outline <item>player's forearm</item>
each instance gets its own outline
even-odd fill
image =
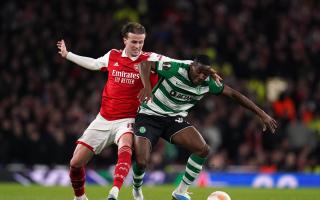
[[[261,109],[253,102],[245,96],[240,93],[237,91],[233,90],[231,97],[233,99],[243,106],[244,107],[248,109],[260,117],[262,117],[264,113],[265,112]]]
[[[95,61],[97,60],[89,57],[80,56],[75,54],[71,52],[68,52],[66,59],[75,63],[80,66],[90,70],[98,70],[102,67]]]
[[[145,62],[141,62],[138,68],[139,68],[140,77],[144,87],[147,88],[145,87],[149,87],[151,88],[150,78],[151,68],[151,63],[154,63],[149,61],[143,61]]]

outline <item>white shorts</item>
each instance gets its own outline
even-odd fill
[[[86,146],[90,149],[96,154],[98,154],[106,147],[112,144],[113,143],[117,144],[120,137],[125,133],[129,133],[133,134],[133,130],[134,118],[127,118],[116,120],[109,121],[102,117],[99,113],[95,119],[88,127],[84,132],[82,136],[78,139],[77,143],[82,144]]]

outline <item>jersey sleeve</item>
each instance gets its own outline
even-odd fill
[[[69,51],[66,58],[71,61],[79,65],[80,66],[90,70],[100,70],[103,68],[107,68],[109,57],[109,52],[102,57],[96,59],[89,57],[82,56],[75,54]]]
[[[107,69],[109,61],[110,53],[110,51],[103,56],[96,59],[95,60],[95,64],[96,68],[102,71],[105,71]]]
[[[215,81],[215,80],[210,77],[209,82],[209,92],[213,94],[218,95],[222,93],[223,92],[224,84],[222,83],[220,84]]]
[[[166,56],[163,56],[163,55],[151,52],[148,58],[147,57],[147,61],[160,61]]]
[[[175,62],[171,62],[157,61],[156,63],[155,61],[156,67],[156,72],[161,76],[167,78],[169,78],[177,74],[180,67],[185,68],[189,66],[183,63]]]

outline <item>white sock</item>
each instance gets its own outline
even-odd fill
[[[75,197],[76,200],[87,200],[87,198],[85,194],[81,195],[83,196]]]
[[[181,193],[186,193],[189,187],[189,185],[188,185],[183,181],[181,181],[177,189],[178,192]]]
[[[109,194],[111,194],[115,197],[117,198],[118,197],[119,189],[118,187],[114,186],[113,186],[110,191]]]

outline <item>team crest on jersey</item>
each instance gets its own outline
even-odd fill
[[[139,65],[140,64],[134,64],[133,66],[136,71],[139,71],[139,67],[138,69]]]
[[[142,125],[139,129],[139,132],[143,134],[146,132],[146,128],[143,126]]]
[[[119,66],[119,63],[117,62],[115,62],[113,66]]]

